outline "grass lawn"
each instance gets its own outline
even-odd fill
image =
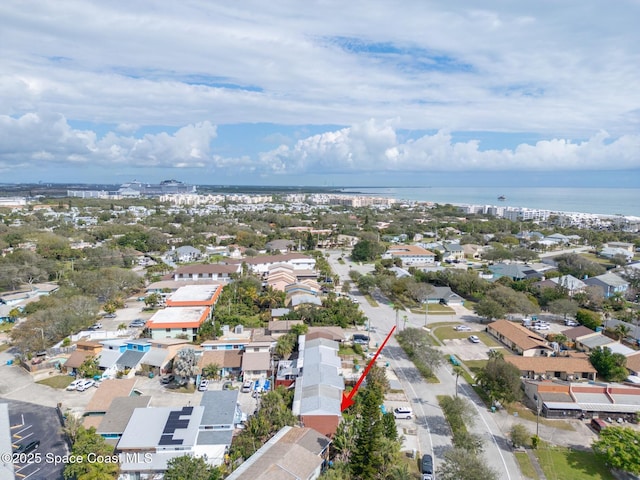
[[[519,465],[521,473],[525,478],[535,480],[540,480],[526,452],[514,452],[515,457]]]
[[[483,368],[485,367],[488,361],[489,360],[469,360],[463,362],[466,367],[475,375]]]
[[[355,352],[351,346],[341,345],[339,345],[339,349],[338,353],[339,355],[350,356],[362,356]]]
[[[503,347],[503,345],[496,339],[495,338],[484,331],[479,332],[475,333],[486,346],[491,347]],[[507,349],[503,349],[505,354],[509,353]]]
[[[444,305],[438,304],[430,304],[428,310],[428,316],[433,315],[455,315],[455,311],[450,307]],[[411,308],[410,311],[415,314],[425,315],[425,308]]]
[[[7,322],[4,322],[0,323],[0,332],[5,333],[3,332],[7,332],[11,330],[14,324],[15,323]]]
[[[458,323],[442,322],[428,325],[431,330],[433,335],[441,342],[446,339],[461,338],[465,338],[469,336],[470,332],[458,332],[452,328]]]
[[[603,464],[597,460],[592,451],[580,451],[557,447],[544,447],[533,451],[542,468],[545,475],[548,480],[613,480],[615,478]]]
[[[44,379],[37,382],[36,383],[49,386],[53,388],[61,389],[65,389],[75,378],[75,377],[68,375],[55,375],[57,376],[52,376]]]
[[[379,305],[371,295],[368,294],[364,295],[364,297],[371,306],[374,307],[378,307]]]

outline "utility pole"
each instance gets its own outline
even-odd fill
[[[539,393],[536,396],[537,415],[536,418],[536,437],[539,437],[539,420],[541,407]]]

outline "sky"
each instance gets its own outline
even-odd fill
[[[362,186],[478,185],[640,187],[640,0],[538,0],[379,1],[238,1],[182,0],[178,2],[97,0],[3,0],[0,4],[0,183],[47,182],[124,183],[135,179],[152,183],[171,178],[195,184]]]

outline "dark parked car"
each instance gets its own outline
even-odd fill
[[[433,458],[430,454],[426,454],[422,456],[421,466],[422,480],[433,480]]]
[[[133,320],[129,325],[129,327],[137,328],[140,327],[144,327],[146,322],[144,320],[140,319],[135,319],[137,320]]]
[[[175,380],[175,376],[172,374],[168,374],[170,375],[163,376],[161,379],[161,383],[164,384],[168,384],[174,381]]]
[[[20,454],[27,454],[38,448],[40,444],[40,440],[36,440],[26,444],[20,444],[16,450],[15,448],[15,453]]]

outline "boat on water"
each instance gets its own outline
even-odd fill
[[[500,195],[499,197],[498,195],[498,200],[502,201],[506,200],[506,197],[504,195]]]

